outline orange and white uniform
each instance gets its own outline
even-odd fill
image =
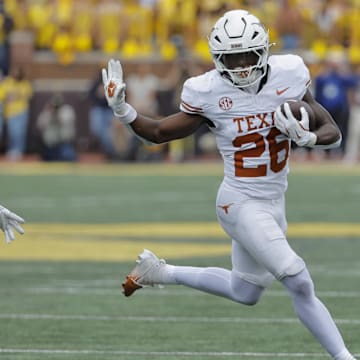
[[[266,83],[257,94],[241,90],[224,80],[217,70],[213,70],[202,75],[188,79],[184,85],[180,110],[190,114],[198,114],[210,120],[213,125],[209,127],[216,137],[217,146],[224,162],[224,179],[219,189],[217,200],[217,212],[220,223],[233,240],[233,267],[243,279],[265,287],[275,277],[280,279],[287,275],[296,274],[304,268],[304,262],[293,251],[288,244],[285,235],[287,224],[285,216],[284,194],[287,188],[288,160],[291,141],[274,126],[274,111],[281,104],[290,99],[301,100],[305,94],[310,83],[310,74],[302,59],[295,55],[276,55],[269,58],[270,69]]]

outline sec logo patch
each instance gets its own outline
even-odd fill
[[[227,97],[224,97],[219,100],[219,107],[223,110],[228,110],[232,108],[233,104],[233,102],[231,98]]]

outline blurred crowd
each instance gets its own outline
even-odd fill
[[[321,58],[331,49],[340,47],[348,52],[352,62],[360,61],[360,29],[358,25],[360,18],[360,4],[359,0],[190,0],[3,0],[5,11],[12,20],[14,30],[32,32],[34,36],[34,44],[37,49],[49,49],[56,53],[61,63],[71,63],[76,58],[76,54],[98,49],[107,54],[119,53],[126,58],[135,58],[155,55],[167,60],[176,58],[180,49],[185,49],[190,53],[209,60],[206,39],[210,29],[219,15],[228,10],[238,8],[245,8],[257,15],[270,30],[270,38],[283,50],[303,48],[310,50]]]
[[[198,74],[211,66],[211,58],[208,50],[207,37],[212,25],[224,11],[243,7],[259,17],[269,29],[271,41],[277,44],[272,49],[273,53],[292,52],[301,54],[310,69],[313,78],[312,89],[318,101],[332,114],[342,130],[344,141],[343,147],[334,153],[325,153],[320,156],[331,158],[336,157],[355,163],[358,159],[360,136],[360,93],[358,83],[360,66],[360,0],[125,0],[2,0],[0,6],[0,149],[4,151],[8,159],[14,160],[19,159],[28,151],[29,122],[33,121],[40,146],[35,149],[44,160],[77,161],[77,133],[80,121],[86,122],[89,133],[104,156],[111,160],[158,160],[167,157],[180,162],[186,155],[186,148],[191,148],[194,155],[215,150],[213,139],[206,129],[201,129],[194,139],[172,143],[170,147],[164,146],[151,148],[145,147],[118,124],[114,120],[105,100],[99,71],[94,75],[86,94],[88,111],[80,117],[74,104],[70,104],[65,94],[54,92],[44,100],[39,111],[31,119],[34,88],[21,67],[11,63],[11,36],[15,33],[31,34],[34,51],[54,53],[58,66],[68,66],[79,61],[79,54],[101,53],[105,59],[112,57],[136,64],[136,69],[126,75],[128,101],[141,112],[153,116],[164,116],[176,111],[183,82],[187,77]],[[172,64],[162,76],[156,75],[148,65],[156,61]],[[303,156],[315,156],[307,152]]]

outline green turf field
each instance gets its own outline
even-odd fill
[[[1,166],[0,173],[2,191],[0,203],[26,217],[25,234],[8,246],[1,238],[0,248],[0,360],[94,359],[98,360],[213,359],[312,359],[329,358],[295,317],[287,293],[277,284],[273,284],[256,307],[248,307],[179,286],[142,290],[130,298],[122,297],[120,289],[121,280],[132,267],[137,254],[146,246],[174,264],[229,267],[230,243],[216,222],[214,200],[222,175],[221,164],[151,165],[144,166],[116,165],[63,165],[25,164]],[[289,240],[296,251],[306,260],[314,278],[319,297],[325,302],[338,324],[349,348],[360,356],[360,210],[360,169],[334,165],[298,166],[293,166],[289,179],[288,202]]]

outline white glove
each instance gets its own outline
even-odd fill
[[[316,144],[317,138],[316,134],[309,130],[309,116],[305,108],[303,107],[300,108],[301,116],[301,121],[297,120],[292,113],[290,107],[288,103],[285,103],[283,106],[285,112],[285,116],[283,113],[280,106],[276,107],[274,119],[275,121],[275,126],[284,134],[290,138],[299,146],[305,146],[312,147]]]
[[[120,121],[126,124],[130,123],[135,120],[137,114],[135,110],[130,105],[125,102],[125,91],[126,85],[123,81],[123,73],[121,64],[119,60],[110,59],[108,63],[108,70],[102,68],[102,77],[104,86],[105,94],[108,104],[113,111],[116,117],[120,118]]]
[[[15,239],[13,228],[14,229],[19,233],[24,234],[23,228],[19,225],[25,222],[24,219],[2,206],[0,206],[0,229],[4,232],[5,236],[6,243],[10,243],[11,241]]]

